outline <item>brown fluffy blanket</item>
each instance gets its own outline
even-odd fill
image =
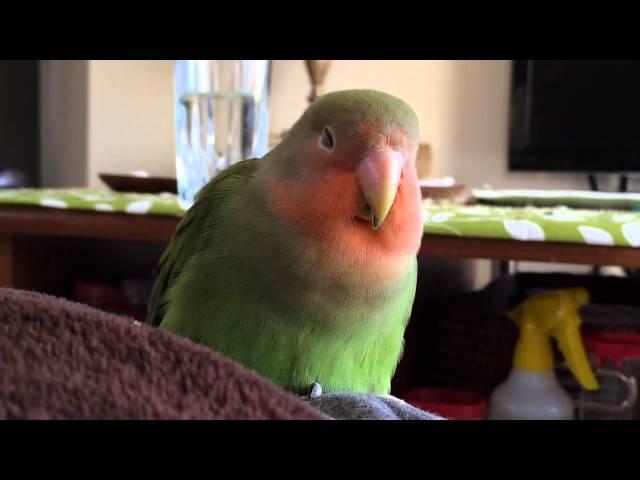
[[[0,288],[0,419],[321,419],[328,418],[306,403],[225,357],[184,339],[135,322],[127,318],[106,313],[87,306],[37,293]]]

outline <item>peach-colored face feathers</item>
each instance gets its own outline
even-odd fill
[[[307,167],[304,174],[290,178],[274,175],[268,179],[268,195],[271,209],[287,222],[294,231],[324,246],[329,268],[340,263],[353,269],[391,275],[399,259],[415,256],[420,245],[422,226],[419,189],[415,164],[417,141],[398,128],[385,135],[380,127],[370,123],[358,125],[355,131],[359,132],[355,138],[346,138],[338,132],[330,132],[335,149],[324,148],[331,143],[327,139],[319,140],[317,146],[307,143],[303,153],[312,157],[305,160]],[[372,224],[372,220],[362,213],[375,211],[377,196],[392,195],[379,201],[380,205],[386,201],[390,209],[380,208],[385,212],[382,224],[376,229]],[[385,176],[382,166],[387,161],[400,162],[399,173]],[[362,165],[374,155],[384,155],[383,160],[363,170]],[[372,194],[368,196],[363,193],[370,184]]]

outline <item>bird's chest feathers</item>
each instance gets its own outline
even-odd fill
[[[337,243],[309,241],[298,253],[296,259],[299,264],[299,270],[304,276],[300,280],[307,289],[309,297],[319,299],[328,296],[333,299],[340,298],[353,302],[360,301],[366,304],[370,304],[388,300],[410,271],[415,258],[408,256],[399,256],[381,255],[366,248]]]

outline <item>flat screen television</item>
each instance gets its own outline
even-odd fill
[[[515,60],[513,66],[510,106],[509,169],[515,171],[610,173],[640,172],[640,61],[612,60]]]

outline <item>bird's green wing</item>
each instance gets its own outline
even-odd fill
[[[159,326],[166,311],[167,305],[166,291],[178,277],[191,256],[199,251],[200,247],[199,238],[203,232],[201,226],[205,224],[206,218],[213,213],[212,210],[217,208],[224,203],[225,197],[235,190],[227,188],[230,181],[238,180],[238,177],[247,178],[253,175],[258,165],[258,159],[249,159],[238,163],[224,170],[213,179],[199,192],[192,207],[185,214],[173,235],[159,262],[159,273],[151,292],[148,304],[148,313],[146,323],[155,326]]]

